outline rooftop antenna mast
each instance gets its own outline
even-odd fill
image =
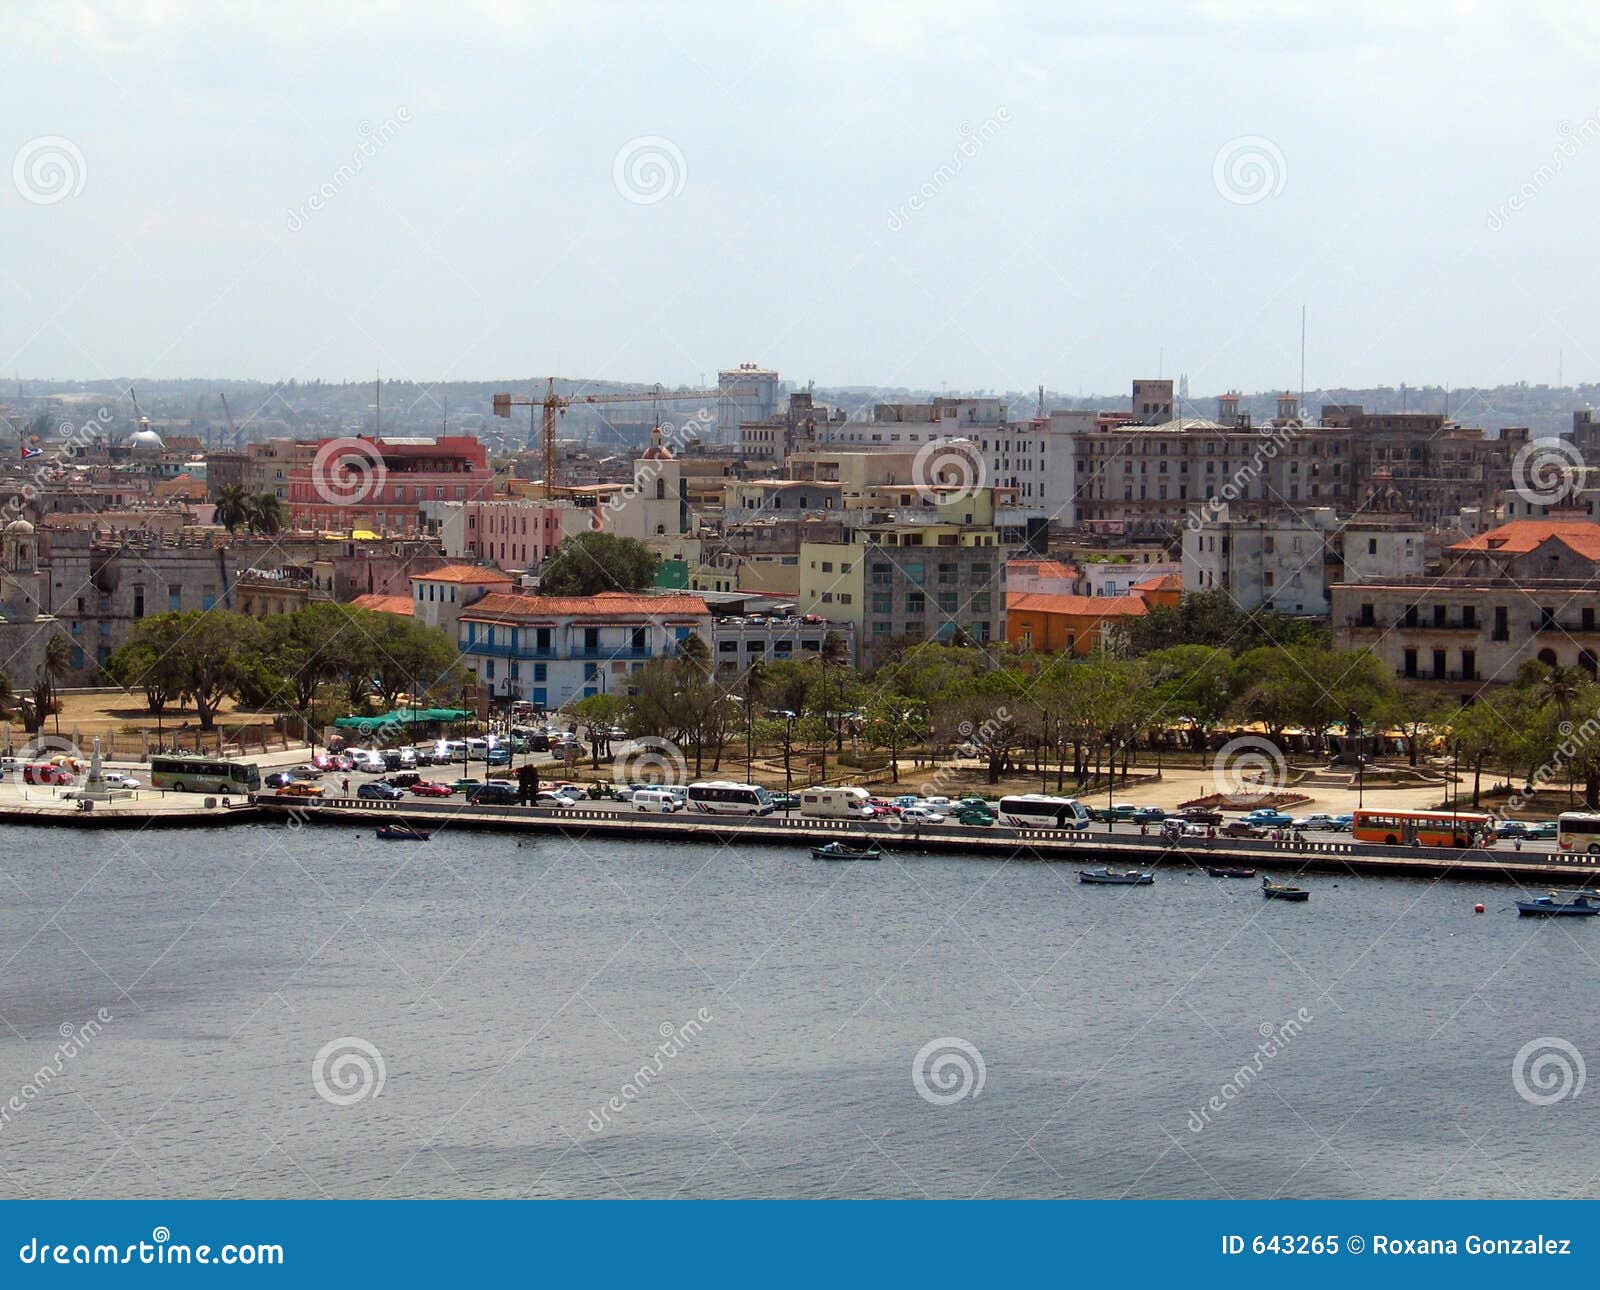
[[[1306,390],[1305,368],[1306,356],[1306,325],[1307,311],[1304,303],[1302,309],[1300,344],[1300,363],[1299,398],[1302,420],[1305,416]]]
[[[375,408],[374,439],[381,437],[381,369],[377,369],[375,380]]]

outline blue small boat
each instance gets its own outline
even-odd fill
[[[1096,885],[1152,885],[1154,881],[1154,871],[1141,871],[1137,870],[1117,871],[1105,866],[1099,869],[1080,871],[1078,875],[1081,883]]]
[[[1600,913],[1600,900],[1589,894],[1580,893],[1570,901],[1563,902],[1558,899],[1557,893],[1553,892],[1531,901],[1516,901],[1520,916],[1593,916]]]
[[[881,859],[882,850],[874,844],[861,849],[853,849],[841,843],[835,842],[811,849],[812,859],[850,861],[873,861]]]
[[[1262,881],[1262,893],[1265,898],[1293,902],[1304,902],[1308,901],[1310,893],[1308,889],[1283,884],[1273,883],[1271,879],[1264,877]]]
[[[376,836],[382,840],[428,841],[431,835],[416,829],[408,825],[391,825],[387,824],[377,827]]]

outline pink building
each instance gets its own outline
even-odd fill
[[[476,437],[452,436],[431,439],[351,437],[319,440],[313,460],[290,471],[288,504],[295,527],[322,530],[364,529],[384,534],[412,534],[423,529],[423,503],[437,501],[472,501],[489,497],[492,489],[486,450]]]

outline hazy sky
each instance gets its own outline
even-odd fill
[[[1133,375],[1187,372],[1195,392],[1296,383],[1300,304],[1310,306],[1309,384],[1550,382],[1600,379],[1594,228],[1600,220],[1600,6],[1581,4],[1240,3],[700,5],[289,3],[4,3],[0,118],[11,183],[0,179],[0,374],[42,377],[185,376],[468,379],[539,375],[687,382],[746,359],[801,382],[1122,392]]]

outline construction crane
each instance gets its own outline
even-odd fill
[[[556,395],[553,378],[549,378],[544,398],[517,398],[508,393],[498,393],[492,396],[493,413],[498,417],[509,418],[514,407],[530,407],[529,449],[533,448],[537,431],[533,409],[542,409],[543,493],[546,500],[554,498],[556,468],[555,464],[556,418],[566,407],[629,402],[650,402],[704,400],[730,397],[746,392],[730,389],[665,392],[658,386],[645,392],[566,396]]]
[[[241,446],[242,440],[233,418],[224,392],[219,392],[219,396],[229,431],[232,447],[236,450]]]

